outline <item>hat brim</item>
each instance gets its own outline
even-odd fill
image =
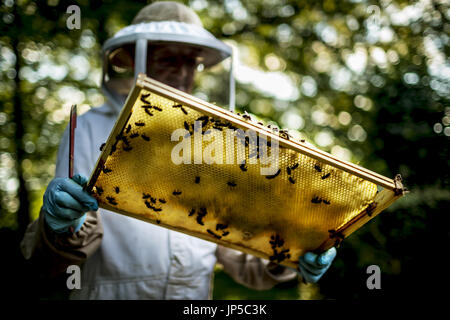
[[[106,41],[103,47],[104,52],[109,51],[127,44],[134,43],[139,39],[146,39],[149,43],[154,44],[162,43],[167,44],[174,43],[194,47],[199,50],[198,57],[202,64],[206,67],[212,66],[231,56],[232,52],[231,47],[216,38],[210,33],[204,29],[195,25],[172,21],[165,21],[161,22],[152,22],[129,26],[121,30],[112,38]]]

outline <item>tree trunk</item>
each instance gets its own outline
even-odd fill
[[[20,34],[22,25],[19,11],[15,2],[13,11],[14,19],[14,26],[15,32],[12,32],[11,43],[14,54],[16,58],[15,67],[16,74],[14,80],[15,86],[13,96],[14,109],[13,114],[13,120],[15,123],[15,136],[14,141],[16,160],[16,167],[17,177],[19,181],[19,187],[17,191],[19,202],[19,207],[17,212],[18,230],[19,234],[23,235],[30,220],[30,210],[28,190],[27,190],[23,173],[22,162],[26,157],[23,140],[25,132],[24,123],[24,114],[23,109],[19,74],[21,63],[21,57],[18,46],[20,42]]]

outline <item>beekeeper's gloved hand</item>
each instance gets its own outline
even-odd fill
[[[79,174],[75,174],[72,179],[68,178],[56,178],[52,180],[45,191],[43,208],[45,212],[45,220],[50,229],[57,233],[73,233],[79,231],[85,220],[87,211],[95,211],[99,208],[96,200],[81,188],[87,183],[87,178]]]
[[[299,258],[299,265],[300,273],[305,281],[311,283],[316,283],[330,267],[337,253],[336,249],[333,247],[319,255],[309,252]]]

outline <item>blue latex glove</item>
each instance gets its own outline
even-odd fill
[[[43,208],[45,212],[45,220],[50,229],[57,233],[70,233],[77,232],[81,227],[85,220],[87,211],[95,211],[99,208],[96,199],[83,190],[82,186],[87,183],[87,178],[79,174],[75,174],[72,179],[66,178],[56,178],[51,181],[46,190],[43,199]]]
[[[312,283],[316,283],[330,267],[337,253],[336,249],[333,247],[319,255],[309,252],[299,258],[299,265],[300,273],[303,278],[306,282]]]

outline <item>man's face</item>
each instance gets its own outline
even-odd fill
[[[148,46],[148,55],[147,74],[149,77],[185,92],[191,93],[194,80],[194,76],[198,63],[197,59],[198,55],[198,49],[175,44],[163,44],[159,45]]]

